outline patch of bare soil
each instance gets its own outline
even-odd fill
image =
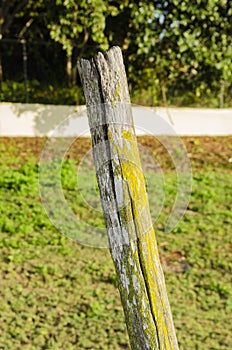
[[[200,170],[206,166],[215,167],[221,167],[224,169],[231,169],[232,147],[232,134],[231,136],[215,137],[204,136],[202,137],[182,137],[181,140],[186,149],[189,158],[194,169]],[[0,137],[1,149],[1,156],[2,158],[11,156],[20,158],[22,162],[26,161],[29,157],[34,157],[39,161],[42,152],[47,140],[46,138],[36,137]],[[155,158],[164,171],[174,169],[174,165],[171,157],[166,148],[167,143],[170,143],[170,139],[164,136],[160,143],[154,136],[139,136],[138,141],[139,145]],[[83,157],[91,148],[91,139],[87,137],[77,138],[65,155],[66,157],[74,160],[79,163]],[[58,140],[54,148],[63,147],[63,140]],[[174,148],[176,147],[174,142]]]

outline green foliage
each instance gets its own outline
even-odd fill
[[[229,1],[206,1],[200,0],[191,4],[187,1],[181,1],[178,0],[170,2],[164,19],[165,29],[164,36],[160,43],[164,48],[161,58],[161,65],[168,59],[170,66],[166,73],[166,85],[170,85],[170,88],[179,89],[180,92],[188,90],[192,91],[198,99],[204,99],[205,92],[213,97],[217,96],[219,107],[219,98],[221,86],[225,84],[231,85],[232,81],[231,69],[232,44],[230,32],[231,10],[229,5]]]
[[[1,300],[0,313],[1,319],[0,328],[2,349],[81,349],[96,349],[102,350],[129,349],[127,334],[119,294],[116,288],[117,281],[109,251],[81,246],[67,239],[55,229],[43,209],[38,190],[38,164],[33,157],[29,158],[30,151],[13,140],[6,143],[1,143],[0,174],[0,196],[1,200],[0,231]],[[225,154],[219,154],[220,163],[215,167],[215,161],[208,163],[195,160],[193,171],[194,180],[191,200],[183,219],[171,233],[167,234],[163,231],[163,226],[173,204],[176,192],[176,176],[174,171],[166,171],[164,175],[166,193],[164,208],[155,224],[160,253],[174,319],[181,350],[210,349],[226,350],[232,348],[231,323],[232,299],[231,276],[232,271],[231,252],[232,243],[231,232],[232,219],[230,203],[232,199],[231,164],[226,168],[222,160]],[[75,213],[82,215],[83,221],[90,220],[92,225],[97,221],[103,225],[103,219],[100,213],[87,205],[83,205],[83,196],[94,200],[97,191],[77,193],[77,186],[88,184],[93,176],[93,172],[77,174],[76,161],[69,159],[63,162],[62,173],[62,182],[67,200]],[[148,171],[146,175],[148,188],[155,188],[155,194],[149,197],[152,214],[159,198],[160,181],[154,172]],[[194,138],[192,142],[192,153],[197,155],[203,140]],[[226,150],[228,156],[232,145],[228,143]],[[23,158],[23,151],[28,155]],[[206,156],[200,152],[201,158]]]
[[[29,102],[59,103],[60,96],[56,92],[66,86],[73,87],[78,83],[76,60],[82,57],[91,57],[99,50],[104,50],[113,45],[118,45],[122,48],[133,102],[152,105],[176,105],[212,107],[231,107],[232,65],[231,19],[232,15],[230,1],[201,0],[190,3],[186,0],[156,1],[124,1],[100,0],[64,1],[56,0],[24,1],[15,0],[2,2],[0,6],[0,20],[2,24],[0,30],[1,45],[0,65],[3,69],[3,78],[0,74],[0,89],[1,101],[23,101],[22,85],[16,87],[17,81],[22,82],[24,78],[22,48],[20,43],[22,39],[26,39],[28,73],[30,89]],[[77,103],[76,92],[63,91],[66,103]],[[1,80],[14,80],[12,91],[4,92],[4,84],[1,89]],[[54,87],[54,93],[44,94],[43,85]],[[32,92],[33,79],[41,83],[35,87],[36,91]],[[16,70],[14,62],[19,62]]]
[[[81,105],[85,104],[82,88],[78,86],[70,87],[54,86],[52,85],[41,87],[38,81],[34,80],[29,83],[28,90],[28,94],[30,102],[37,103],[46,104],[69,105]],[[5,81],[2,85],[2,90],[0,93],[0,102],[4,101],[13,102],[25,102],[25,88],[24,83],[22,83],[11,81]]]
[[[98,49],[105,50],[108,48],[108,40],[104,32],[107,13],[111,12],[112,8],[108,6],[109,1],[101,0],[82,1],[78,2],[71,0],[64,1],[56,0],[57,15],[54,17],[48,25],[50,36],[53,40],[61,45],[67,56],[67,73],[70,87],[76,83],[76,62],[82,56],[94,52],[93,47]]]
[[[76,47],[83,53],[86,51],[85,47],[89,39],[98,44],[102,49],[106,49],[108,46],[106,37],[104,36],[105,20],[105,16],[107,9],[107,2],[103,0],[87,1],[76,2],[72,0],[64,1],[56,0],[56,4],[58,11],[58,18],[56,17],[48,26],[50,32],[51,38],[58,42],[62,45],[68,56],[72,56],[73,48]]]
[[[10,2],[5,1],[0,5],[1,27],[0,37],[4,40],[13,40],[15,45],[19,45],[21,38],[26,39],[29,52],[30,75],[39,82],[41,78],[41,65],[45,65],[44,69],[53,72],[44,75],[47,80],[54,76],[54,65],[57,72],[57,82],[64,81],[64,74],[68,75],[69,86],[74,86],[76,82],[76,60],[83,56],[90,57],[99,49],[104,50],[115,44],[122,46],[134,103],[141,101],[143,95],[143,104],[167,104],[203,106],[231,106],[231,86],[232,82],[231,67],[232,48],[230,30],[230,24],[232,15],[229,1],[200,0],[191,4],[186,0],[158,1],[134,1],[130,2],[126,0],[119,2],[102,0],[80,1],[41,0],[36,2],[30,0],[24,1],[15,0]],[[3,69],[3,80],[12,79],[13,69],[12,57],[18,62],[23,58],[19,56],[19,50],[10,49],[6,49],[0,58]],[[23,101],[23,90],[19,87],[20,95],[12,84],[12,91],[8,93],[1,92],[1,100],[8,101]],[[37,101],[46,100],[50,103],[59,103],[55,92],[46,98],[37,97]],[[57,45],[54,50],[40,49],[39,45],[51,42],[52,39]],[[67,103],[75,103],[72,97],[66,97]],[[43,95],[43,88],[37,87],[38,95]],[[19,69],[15,74],[14,80],[18,81]],[[48,58],[44,58],[44,50],[48,50]],[[65,57],[61,50],[65,52],[67,60],[65,69]],[[50,81],[46,81],[48,87],[54,84]],[[23,80],[23,64],[20,79]],[[33,93],[30,102],[35,102]],[[32,80],[29,85],[34,85]]]

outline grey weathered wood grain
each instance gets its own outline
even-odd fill
[[[178,346],[167,295],[164,278],[159,258],[155,235],[152,225],[146,191],[144,178],[140,162],[131,109],[126,75],[120,48],[114,46],[104,54],[100,53],[90,60],[81,59],[78,63],[78,68],[84,90],[91,133],[95,166],[108,235],[110,249],[119,281],[119,288],[132,350],[146,350],[150,349],[161,350],[177,350]]]

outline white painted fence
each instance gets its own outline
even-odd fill
[[[56,135],[58,136],[89,135],[89,131],[85,106],[61,106],[34,104],[6,103],[0,103],[0,136],[43,136]],[[168,134],[174,132],[179,135],[227,135],[232,134],[232,109],[204,109],[182,108],[148,108],[140,106],[133,106],[133,112],[135,125],[137,134]]]

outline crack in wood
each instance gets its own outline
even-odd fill
[[[153,311],[151,297],[148,284],[147,282],[146,275],[144,270],[141,256],[140,245],[140,240],[137,227],[136,224],[136,218],[133,200],[128,183],[126,180],[127,189],[130,201],[132,216],[134,219],[133,221],[136,235],[137,241],[138,256],[139,262],[140,267],[143,278],[149,303],[152,316],[156,331],[157,336],[158,348],[157,350],[161,350],[161,345],[159,337],[158,325]]]
[[[85,95],[93,146],[94,159],[97,172],[98,181],[110,244],[110,249],[119,280],[119,287],[127,325],[132,350],[179,350],[172,321],[164,280],[156,246],[154,230],[147,232],[150,212],[145,196],[146,192],[143,180],[134,167],[129,163],[136,153],[137,160],[137,143],[132,147],[127,147],[125,140],[131,140],[131,131],[126,127],[128,120],[124,105],[130,101],[126,76],[121,51],[118,47],[113,47],[104,55],[98,54],[91,61],[83,60],[78,63],[78,67]],[[102,142],[102,149],[94,150],[94,146]],[[121,103],[120,110],[115,111],[115,103]],[[144,212],[140,211],[144,206]],[[119,123],[117,128],[115,122]],[[121,139],[118,141],[118,134]]]
[[[108,163],[110,177],[115,203],[117,214],[118,219],[120,228],[122,225],[119,209],[117,200],[116,187],[115,188],[114,174],[112,160],[112,153],[110,143],[109,132],[109,128],[107,120],[106,110],[105,107],[103,91],[102,89],[101,74],[99,70],[98,65],[96,58],[95,56],[93,59],[93,63],[95,67],[98,77],[98,81],[99,91],[101,99],[102,104],[100,108],[104,109],[103,110],[103,122],[104,136],[104,140],[106,143],[106,148]],[[104,58],[106,59],[106,55]]]

